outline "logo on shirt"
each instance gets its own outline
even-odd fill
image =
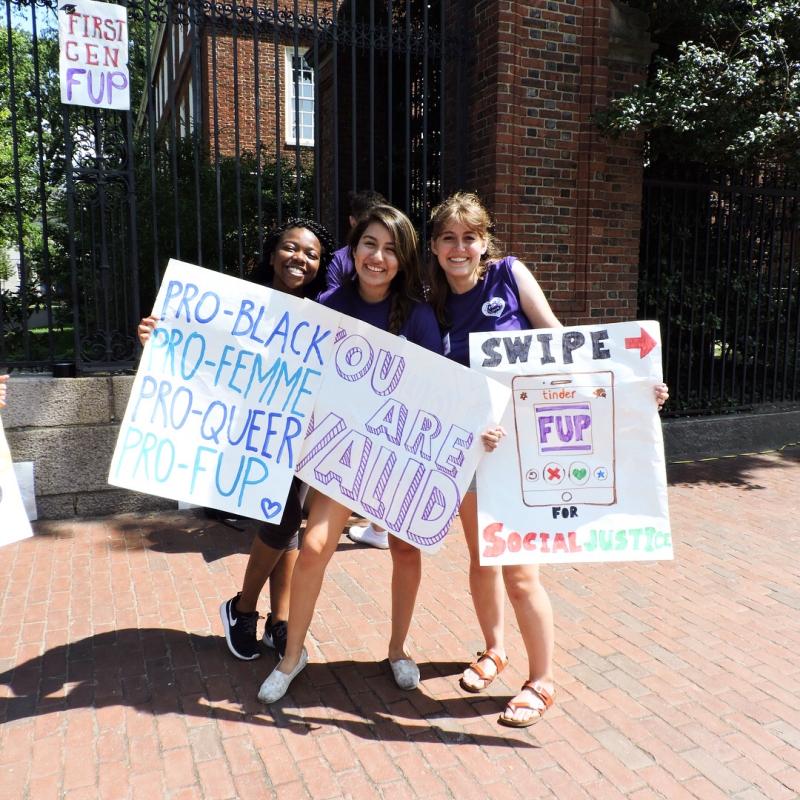
[[[482,305],[482,313],[486,316],[500,317],[504,311],[506,303],[504,299],[497,297],[493,297]]]

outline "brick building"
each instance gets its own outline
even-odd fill
[[[612,0],[538,0],[530,2],[443,0],[392,4],[375,0],[357,3],[299,3],[295,10],[275,15],[273,6],[220,19],[193,38],[190,18],[161,39],[154,74],[160,126],[168,125],[173,101],[178,130],[188,133],[198,119],[206,146],[226,155],[255,151],[258,141],[262,153],[303,164],[314,174],[317,209],[323,221],[342,235],[346,190],[373,186],[411,214],[425,235],[425,220],[432,205],[453,188],[476,189],[496,216],[496,233],[507,252],[514,253],[532,268],[565,322],[619,321],[636,317],[642,173],[641,139],[608,140],[601,135],[593,118],[613,98],[644,79],[651,52],[644,16]],[[301,141],[293,135],[297,91],[306,92],[300,99]]]

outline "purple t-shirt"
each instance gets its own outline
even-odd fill
[[[461,294],[449,293],[446,303],[446,311],[451,324],[443,339],[444,353],[447,357],[469,367],[469,333],[498,331],[523,330],[533,328],[521,307],[518,287],[511,268],[517,257],[507,256],[497,262],[489,265],[481,280],[468,292]]]
[[[354,263],[351,257],[349,245],[335,251],[329,264],[327,269],[326,282],[327,282],[326,291],[336,288],[341,285],[355,273]]]
[[[354,284],[349,281],[343,285],[325,292],[316,301],[330,308],[358,319],[383,330],[388,330],[391,301],[389,297],[377,303],[367,303],[360,297]],[[433,309],[426,303],[415,303],[409,316],[401,328],[399,335],[413,343],[439,354],[443,353],[441,334]]]

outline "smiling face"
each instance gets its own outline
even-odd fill
[[[318,237],[308,228],[289,228],[282,233],[269,260],[274,272],[272,288],[293,294],[297,294],[314,279],[320,267],[322,248]]]
[[[450,218],[431,242],[431,248],[449,283],[461,286],[477,282],[482,256],[486,253],[488,244],[486,238],[455,218]]]
[[[398,273],[399,266],[394,237],[386,226],[374,220],[365,228],[358,241],[353,253],[354,263],[359,282],[359,290],[363,298],[369,302],[378,302],[388,296],[391,282]]]

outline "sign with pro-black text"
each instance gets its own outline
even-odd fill
[[[480,433],[499,418],[508,404],[509,391],[501,384],[405,340],[343,314],[314,410],[313,427],[309,429],[298,464],[299,478],[424,551],[433,552],[441,546],[483,452]]]
[[[122,110],[130,109],[130,83],[128,67],[128,32],[127,11],[126,6],[92,0],[60,0],[58,6],[59,40],[60,55],[59,62],[61,102],[67,104]]]
[[[118,438],[109,473],[109,484],[217,509],[275,523],[279,522],[340,316],[318,304],[197,266],[170,260],[152,314],[160,320],[144,350]]]
[[[653,386],[661,381],[661,350],[658,323],[649,321],[525,331],[470,334],[471,367],[507,384],[513,396],[501,423],[508,434],[478,468],[480,556],[483,565],[529,563],[648,560],[673,558],[668,510],[664,450]]]
[[[6,440],[1,417],[0,420],[0,546],[12,543],[33,536],[33,533],[17,481],[9,448]]]

